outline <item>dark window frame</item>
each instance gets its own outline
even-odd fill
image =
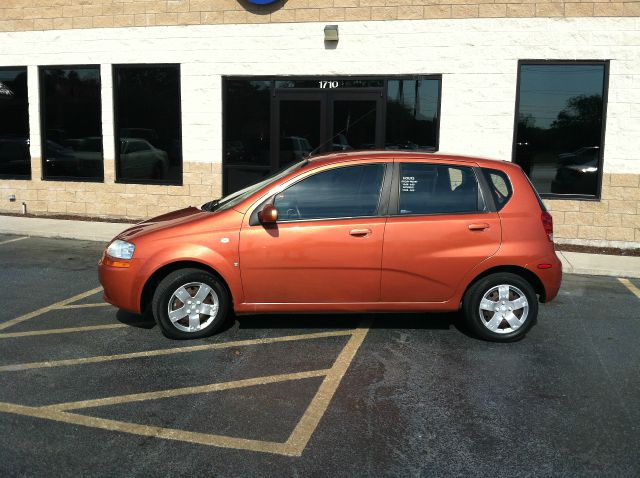
[[[424,74],[361,75],[258,75],[254,76],[248,75],[223,75],[221,84],[222,88],[222,114],[224,119],[227,102],[227,89],[226,85],[228,81],[261,81],[270,82],[270,96],[271,100],[270,107],[271,136],[273,136],[274,125],[277,120],[276,113],[277,92],[286,92],[293,95],[320,91],[325,92],[373,92],[380,94],[381,102],[381,142],[385,145],[386,135],[386,126],[388,91],[388,80],[434,80],[438,82],[437,118],[435,124],[437,130],[434,153],[438,152],[440,148],[443,73]],[[384,84],[380,87],[350,87],[330,89],[312,88],[276,88],[276,82],[281,80],[302,81],[339,80],[341,79],[354,80],[382,80]],[[222,121],[222,143],[223,153],[222,157],[223,191],[223,196],[229,194],[224,176],[227,165],[225,161],[225,140],[227,133],[227,123]],[[271,165],[275,160],[271,158]]]
[[[181,94],[182,84],[182,63],[138,63],[126,64],[111,64],[112,82],[113,128],[114,140],[114,182],[120,184],[134,184],[149,185],[172,186],[183,186],[184,182],[183,125],[182,98]],[[119,158],[120,154],[119,133],[119,115],[117,106],[118,96],[116,84],[116,70],[119,68],[153,68],[156,67],[177,67],[178,75],[178,110],[180,121],[179,133],[180,143],[180,155],[179,178],[177,181],[159,181],[151,179],[146,180],[124,179],[119,178]]]
[[[31,131],[31,120],[29,112],[29,88],[28,79],[29,77],[28,66],[0,66],[0,71],[24,70],[26,76],[27,86],[27,125],[28,131],[27,138],[29,146],[29,159],[31,163],[30,139]],[[27,175],[4,174],[0,174],[0,179],[7,180],[32,180],[33,174],[32,168],[30,163],[29,170],[29,174]]]
[[[81,182],[100,183],[105,183],[104,164],[104,138],[102,118],[103,109],[102,98],[102,73],[100,64],[53,64],[49,65],[38,65],[38,78],[39,115],[40,135],[41,143],[40,147],[41,153],[41,181],[47,181]],[[44,71],[48,69],[97,69],[100,77],[100,99],[99,103],[100,115],[100,135],[102,139],[102,178],[88,178],[66,177],[61,176],[49,178],[45,177],[45,169],[46,130],[45,126],[46,108],[44,78]]]
[[[602,197],[602,185],[604,165],[604,157],[609,84],[610,60],[606,59],[550,60],[520,59],[517,64],[517,78],[515,95],[515,103],[511,161],[517,164],[516,159],[516,147],[518,131],[518,124],[520,104],[521,66],[526,65],[586,65],[603,66],[604,68],[602,107],[602,129],[601,134],[599,155],[600,153],[597,181],[596,195],[545,193],[539,193],[539,196],[545,199],[580,200],[585,201],[600,201]]]

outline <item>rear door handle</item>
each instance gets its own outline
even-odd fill
[[[468,229],[472,231],[481,231],[490,228],[490,225],[487,223],[476,223],[468,225]]]
[[[365,229],[353,229],[348,233],[352,236],[359,237],[365,237],[370,235],[372,231],[367,228],[363,228]]]

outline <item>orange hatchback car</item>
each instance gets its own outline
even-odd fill
[[[461,309],[474,333],[487,340],[510,341],[522,337],[536,320],[539,302],[552,301],[559,289],[563,270],[554,250],[552,218],[520,167],[508,162],[426,153],[385,152],[336,153],[300,162],[263,181],[199,208],[191,207],[147,220],[123,232],[108,245],[100,262],[99,275],[107,303],[138,314],[150,308],[166,336],[179,339],[203,337],[215,333],[231,313],[298,313],[455,311]]]

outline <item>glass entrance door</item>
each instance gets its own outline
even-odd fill
[[[276,99],[275,117],[273,123],[276,129],[271,133],[274,139],[272,152],[273,156],[272,168],[277,170],[315,154],[326,152],[382,148],[382,99],[380,93],[374,92],[321,91],[313,92],[287,91],[278,93]]]
[[[329,136],[326,151],[341,151],[375,149],[382,147],[382,119],[381,96],[377,93],[330,92],[328,96],[329,120]]]
[[[279,170],[305,158],[321,149],[326,133],[326,105],[322,94],[312,93],[288,93],[279,96],[276,109],[276,121],[274,121],[277,130],[273,136],[275,140],[272,166],[274,170]]]

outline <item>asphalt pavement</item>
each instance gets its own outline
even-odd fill
[[[634,477],[640,475],[640,350],[637,345],[640,334],[640,280],[611,277],[566,275],[558,299],[541,307],[538,323],[523,340],[505,345],[480,341],[469,334],[457,314],[265,316],[234,317],[219,335],[198,341],[172,341],[162,336],[152,319],[121,312],[101,301],[96,265],[105,244],[72,240],[0,235],[0,458],[0,476],[349,476],[591,476]]]

